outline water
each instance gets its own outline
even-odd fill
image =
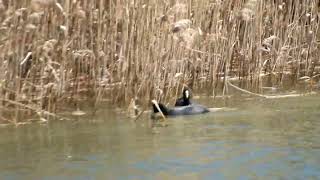
[[[214,101],[215,107],[227,106],[236,109],[229,111],[221,111],[204,115],[184,117],[169,119],[169,126],[152,129],[150,121],[146,117],[141,119],[136,123],[112,111],[101,110],[93,117],[88,115],[73,122],[51,122],[46,125],[35,124],[16,128],[0,128],[0,179],[43,179],[47,180],[56,179],[135,179],[139,180],[148,179],[273,179],[320,179],[320,97],[316,96],[268,100],[264,99],[235,98],[224,102]],[[211,101],[205,101],[209,105],[214,103]]]

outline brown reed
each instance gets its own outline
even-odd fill
[[[109,99],[117,105],[126,106],[137,97],[143,106],[149,106],[152,99],[172,102],[185,85],[196,90],[208,88],[214,96],[220,87],[227,94],[227,79],[235,77],[246,81],[245,88],[260,89],[263,77],[273,78],[272,85],[281,85],[285,76],[289,76],[292,81],[296,82],[302,77],[317,78],[319,73],[319,11],[320,5],[318,1],[308,0],[278,1],[238,0],[200,0],[196,1],[188,0],[173,1],[169,0],[160,1],[156,0],[76,0],[0,0],[0,85],[1,95],[0,119],[11,119],[14,124],[24,120],[23,116],[36,114],[45,119],[49,118],[47,113],[39,112],[56,112],[64,101],[79,103],[79,99],[85,97],[92,100],[96,104],[103,99]],[[26,108],[18,104],[23,104],[31,108]],[[15,113],[5,113],[9,109]]]

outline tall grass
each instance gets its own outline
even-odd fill
[[[214,0],[183,0],[177,1],[165,0],[0,0],[0,57],[1,119],[17,123],[23,117],[37,113],[41,118],[48,118],[48,112],[55,112],[61,103],[67,100],[77,102],[84,94],[96,104],[103,98],[108,98],[113,102],[120,105],[128,105],[136,96],[144,106],[148,105],[150,99],[156,98],[165,101],[173,101],[184,85],[195,89],[210,88],[213,96],[220,87],[227,93],[227,78],[237,77],[238,79],[245,80],[247,88],[261,86],[261,78],[265,76],[274,79],[273,83],[281,84],[285,75],[289,75],[290,79],[295,82],[306,75],[309,79],[318,75],[319,71],[319,1],[313,0],[274,1],[242,0]]]

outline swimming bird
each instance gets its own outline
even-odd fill
[[[157,105],[165,117],[166,116],[177,116],[190,115],[201,114],[209,112],[209,109],[204,106],[197,104],[190,104],[186,106],[175,107],[171,108],[167,107],[164,105],[160,103],[158,104],[156,105],[154,101],[152,101],[153,105],[153,113],[158,113],[159,111],[157,107]]]
[[[188,89],[184,89],[182,95],[183,93],[182,97],[181,97],[177,99],[175,105],[176,107],[181,106],[187,106],[191,104],[192,104],[190,100],[190,90]]]

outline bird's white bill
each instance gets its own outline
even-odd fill
[[[189,91],[187,90],[185,91],[186,97],[187,98],[189,98]]]

